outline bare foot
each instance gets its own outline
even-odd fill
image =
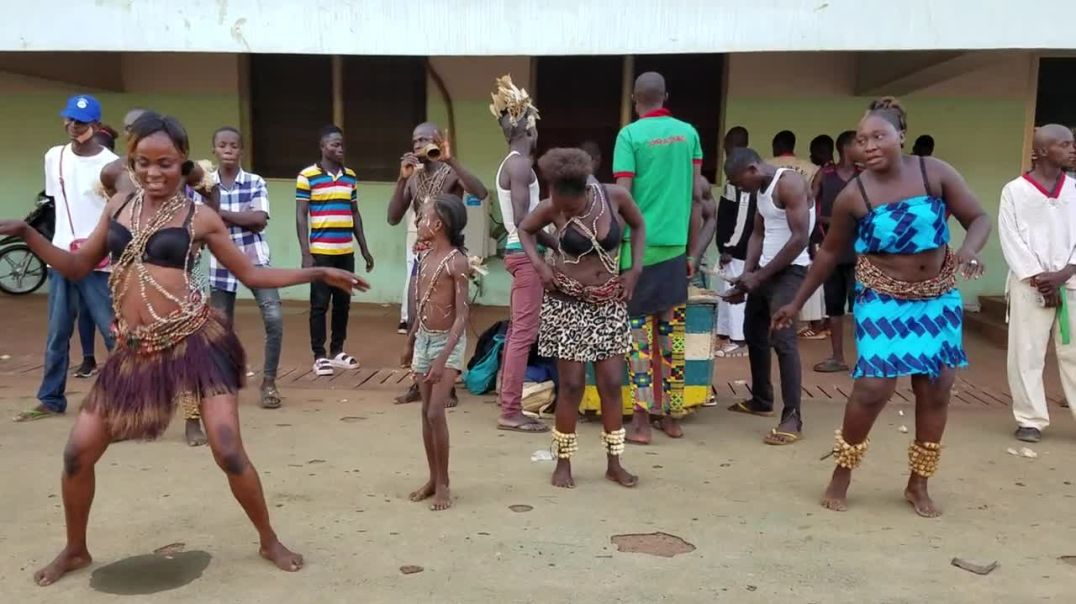
[[[625,487],[635,487],[638,483],[638,477],[630,473],[620,465],[619,457],[610,457],[608,459],[606,478]]]
[[[565,488],[574,488],[575,484],[571,474],[570,460],[558,459],[556,467],[552,476],[552,485],[556,487]]]
[[[926,518],[935,518],[941,516],[942,512],[934,503],[928,493],[927,486],[927,479],[912,473],[905,491],[905,498],[914,508],[916,513],[920,516]]]
[[[635,411],[632,421],[627,430],[626,441],[634,444],[649,445],[652,439],[651,428],[647,412]]]
[[[449,398],[445,406],[447,408],[454,408],[459,405],[459,400],[456,393],[455,387],[453,387],[450,392]]]
[[[295,572],[301,569],[304,565],[304,561],[302,555],[292,552],[277,540],[273,540],[271,543],[261,545],[259,552],[262,557],[272,562],[280,569],[289,572]]]
[[[846,468],[836,467],[832,476],[831,481],[826,490],[821,503],[824,508],[834,511],[842,512],[847,511],[847,491],[849,487],[851,478],[851,470]]]
[[[446,510],[451,507],[452,504],[450,491],[448,485],[437,485],[429,508],[433,511],[441,511]]]
[[[396,404],[406,404],[416,402],[418,402],[421,398],[417,384],[412,383],[404,394],[395,397],[394,402]]]
[[[435,491],[435,485],[433,480],[430,480],[418,489],[411,493],[409,496],[410,501],[416,502],[422,501],[434,495]]]
[[[51,563],[34,573],[34,582],[40,586],[47,586],[54,583],[67,573],[76,570],[86,567],[92,563],[92,557],[86,549],[75,550],[65,547]]]
[[[207,438],[203,431],[200,420],[194,419],[186,420],[186,441],[189,446],[194,447],[201,446],[207,444]]]
[[[683,431],[677,419],[669,416],[663,416],[661,419],[661,428],[664,433],[671,438],[683,438]]]

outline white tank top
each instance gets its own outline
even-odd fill
[[[505,158],[498,169],[495,179],[496,189],[502,217],[507,234],[506,251],[521,251],[522,249],[517,232],[510,190],[501,187],[500,180],[501,171],[508,159],[516,155],[520,155],[518,151],[512,151]],[[528,212],[533,211],[538,205],[540,201],[539,184],[537,178],[532,171],[532,180],[529,186],[529,201]]]
[[[764,235],[759,266],[763,267],[773,260],[790,239],[792,234],[787,220],[786,211],[776,206],[773,199],[774,192],[783,173],[793,170],[783,168],[777,170],[769,186],[764,190],[759,191],[757,197],[757,211],[764,221]],[[806,267],[810,265],[810,257],[805,246],[800,254],[790,264]],[[809,220],[807,230],[808,234],[814,229],[815,217],[815,212],[813,204],[808,204]]]

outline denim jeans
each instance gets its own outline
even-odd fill
[[[94,321],[85,301],[80,297],[78,308],[77,328],[84,359],[95,358],[95,341],[94,332],[96,328]]]
[[[280,297],[277,288],[255,289],[251,290],[259,307],[263,321],[265,333],[265,341],[263,377],[276,380],[282,345],[283,328]],[[212,289],[210,300],[211,306],[225,316],[230,324],[234,321],[234,313],[236,293],[216,289]]]
[[[55,412],[65,412],[67,405],[65,393],[67,375],[69,367],[70,341],[74,331],[80,300],[84,301],[88,313],[102,335],[107,349],[111,351],[114,345],[114,338],[111,331],[113,316],[108,284],[108,273],[94,271],[80,281],[70,280],[50,269],[49,276],[48,315],[47,338],[42,382],[37,397],[42,405]]]

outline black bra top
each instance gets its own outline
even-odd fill
[[[570,223],[564,230],[560,238],[560,248],[562,252],[577,257],[584,255],[592,251],[593,247],[592,241],[576,227],[574,229]],[[605,237],[597,241],[606,252],[614,251],[620,243],[622,232],[621,225],[612,210],[611,204],[607,196],[604,185],[599,185],[596,189],[610,216],[609,228]]]
[[[152,235],[147,242],[143,262],[157,266],[180,269],[192,267],[194,254],[192,250],[191,258],[185,257],[190,245],[189,227],[195,210],[193,202],[182,227],[171,227],[162,229]],[[130,201],[130,197],[116,212],[110,221],[107,239],[107,245],[113,262],[117,262],[125,249],[134,238],[128,227],[118,222],[117,217]]]

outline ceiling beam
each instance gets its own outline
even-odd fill
[[[45,52],[1,52],[0,57],[0,71],[45,81],[63,84],[77,88],[83,88],[106,92],[123,92],[122,53],[96,52],[65,53]]]
[[[883,96],[904,96],[987,66],[995,62],[997,58],[996,53],[988,51],[969,52],[862,53],[857,59],[856,95],[868,97]]]

